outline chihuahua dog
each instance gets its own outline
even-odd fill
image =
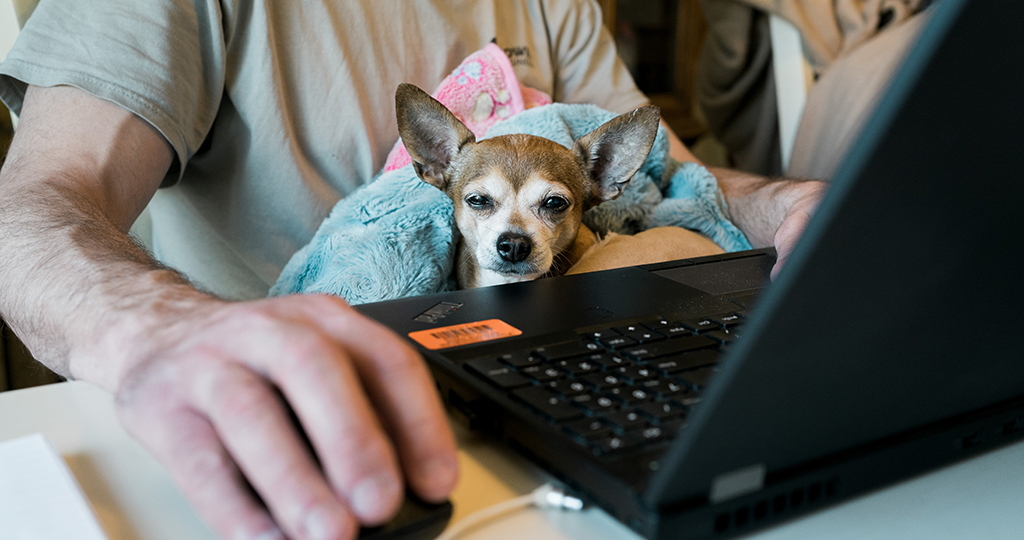
[[[470,288],[535,279],[564,273],[593,241],[593,234],[581,222],[583,212],[599,203],[617,198],[645,160],[652,147],[659,125],[659,110],[652,105],[618,116],[579,139],[571,150],[545,138],[523,134],[513,134],[477,141],[471,131],[447,108],[416,86],[402,83],[395,94],[398,130],[419,178],[444,192],[454,203],[454,215],[461,237],[457,250],[456,275],[459,288]]]

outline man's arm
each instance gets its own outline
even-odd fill
[[[391,515],[402,498],[403,476],[424,499],[442,500],[454,485],[457,467],[453,439],[424,363],[408,345],[383,327],[363,317],[337,298],[322,296],[285,297],[231,304],[194,289],[181,275],[156,263],[125,234],[163,179],[172,159],[171,149],[159,133],[127,111],[72,88],[28,89],[17,134],[0,177],[0,312],[40,361],[63,375],[90,381],[114,393],[121,423],[159,458],[204,519],[224,538],[344,538],[353,536],[359,523],[377,524]],[[316,460],[291,420],[293,411],[316,456]]]
[[[743,232],[754,247],[775,246],[778,253],[777,261],[772,270],[772,279],[776,278],[805,228],[827,188],[827,184],[820,181],[792,179],[771,179],[728,169],[712,168],[711,172],[715,175],[726,200],[733,223]]]
[[[716,178],[726,200],[732,221],[745,235],[754,247],[775,246],[779,257],[770,275],[775,279],[795,246],[827,188],[827,184],[819,181],[768,178],[723,168],[709,168]],[[679,162],[700,162],[684,145],[667,124],[661,121],[669,136],[669,155]]]

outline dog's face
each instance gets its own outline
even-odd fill
[[[477,286],[534,279],[548,273],[559,256],[575,239],[585,209],[618,196],[646,158],[656,136],[659,116],[656,107],[645,107],[615,118],[582,138],[570,150],[545,138],[522,134],[501,136],[477,142],[472,134],[447,108],[413,85],[402,84],[395,95],[399,131],[419,178],[445,192],[454,202],[456,223],[463,237],[460,253],[473,255],[470,260],[460,256],[459,264],[476,264],[475,278],[461,286]]]
[[[459,159],[447,192],[454,202],[456,221],[468,251],[472,253],[480,269],[492,281],[505,282],[534,279],[548,272],[557,256],[572,243],[579,228],[584,206],[589,197],[586,180],[574,154],[560,145],[546,139],[527,135],[509,135],[479,142]]]

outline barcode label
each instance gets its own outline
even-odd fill
[[[409,333],[409,337],[424,347],[431,350],[437,350],[472,344],[521,335],[521,331],[498,319],[489,320],[418,331]]]

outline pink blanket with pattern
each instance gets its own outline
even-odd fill
[[[495,43],[490,43],[482,49],[470,55],[450,74],[440,84],[432,96],[454,113],[478,139],[482,137],[491,126],[499,121],[531,108],[552,103],[552,99],[546,93],[521,85],[506,54]],[[411,159],[400,139],[389,154],[383,171],[391,171],[410,164]]]

